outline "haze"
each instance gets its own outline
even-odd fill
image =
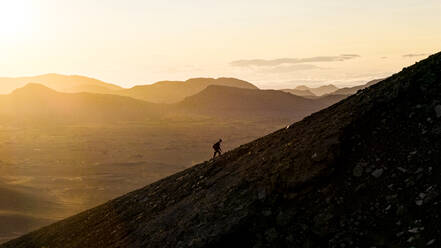
[[[91,76],[126,87],[162,80],[183,80],[193,77],[211,77],[230,76],[250,81],[262,88],[287,88],[302,84],[314,86],[326,83],[333,83],[339,86],[348,86],[387,76],[441,49],[441,2],[437,0],[350,1],[346,0],[330,2],[293,0],[289,1],[154,1],[128,0],[96,1],[15,0],[0,2],[0,76],[28,76],[50,72]]]

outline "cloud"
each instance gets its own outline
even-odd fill
[[[424,53],[420,53],[418,54],[406,54],[402,56],[406,58],[420,57],[428,55],[429,54]]]
[[[260,71],[266,73],[287,73],[296,71],[313,70],[322,69],[326,69],[321,67],[309,64],[293,64],[295,65],[283,66],[278,66],[261,69]]]
[[[233,66],[241,67],[254,66],[276,66],[285,64],[295,64],[315,62],[326,62],[343,61],[353,59],[360,57],[360,55],[354,54],[344,54],[337,56],[321,56],[305,58],[282,58],[271,60],[258,59],[248,60],[237,60],[230,63]]]

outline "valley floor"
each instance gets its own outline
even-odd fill
[[[221,137],[225,142],[224,150],[231,149],[284,126],[290,121],[273,123],[263,122],[235,122],[229,121],[221,122],[209,119],[187,120],[169,122],[163,121],[140,123],[120,123],[111,125],[41,126],[22,127],[0,126],[0,211],[0,244],[22,234],[105,202],[115,197],[146,185],[212,157],[212,143]]]

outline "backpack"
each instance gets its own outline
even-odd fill
[[[212,148],[216,150],[220,149],[220,142],[215,143],[212,147],[214,147]]]

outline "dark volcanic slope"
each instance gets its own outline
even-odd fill
[[[312,115],[286,129],[281,130],[231,151],[212,162],[203,163],[109,202],[105,204],[12,241],[1,247],[254,247],[427,247],[440,247],[441,224],[441,179],[441,52],[327,109]]]

